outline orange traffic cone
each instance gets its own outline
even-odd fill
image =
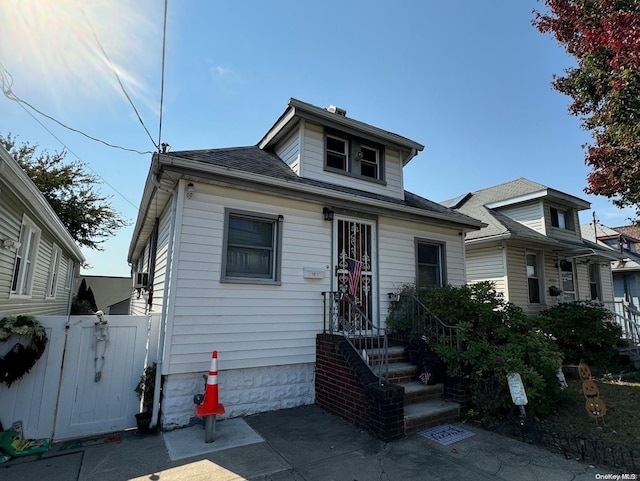
[[[225,410],[223,405],[218,402],[218,388],[217,377],[218,373],[217,368],[217,351],[214,350],[212,354],[212,358],[206,385],[203,403],[195,406],[195,410],[196,416],[203,417],[213,415],[224,414]]]

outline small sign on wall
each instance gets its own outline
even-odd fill
[[[513,403],[518,406],[523,406],[528,404],[528,401],[523,383],[521,377],[519,373],[510,373],[506,375],[508,384],[512,399]]]
[[[311,267],[304,267],[303,270],[303,277],[306,279],[323,279],[325,276],[325,269],[323,268]]]

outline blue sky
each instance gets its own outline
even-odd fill
[[[570,100],[550,87],[551,77],[574,63],[552,37],[541,35],[531,24],[532,10],[543,6],[534,0],[448,1],[346,1],[302,2],[298,0],[251,1],[168,0],[162,140],[178,150],[254,145],[284,110],[290,96],[323,107],[334,104],[347,110],[348,116],[423,143],[426,149],[405,168],[405,189],[436,201],[522,177],[589,200],[600,222],[610,226],[626,225],[632,212],[616,209],[608,199],[585,195],[587,169],[581,145],[591,138],[565,110]],[[0,62],[13,77],[12,93],[53,117],[88,134],[113,144],[149,152],[155,148],[119,87],[108,64],[115,65],[154,142],[158,140],[163,0],[92,0],[4,0],[0,5]],[[0,131],[51,151],[69,149],[68,159],[80,159],[105,181],[99,188],[132,225],[104,244],[104,252],[83,250],[91,267],[83,274],[128,276],[127,251],[151,157],[112,148],[87,139],[34,114],[51,132],[46,130],[16,102],[0,96]],[[582,222],[589,222],[592,211],[581,213]]]

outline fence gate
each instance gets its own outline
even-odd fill
[[[148,356],[150,362],[155,361],[159,324],[159,316],[106,316],[107,323],[103,329],[96,329],[96,316],[72,316],[65,336],[66,317],[43,317],[39,319],[45,326],[50,339],[45,353],[30,373],[8,389],[4,385],[0,391],[0,418],[6,427],[16,420],[22,420],[26,438],[53,437],[57,440],[74,437],[93,435],[135,427],[135,415],[139,410],[139,402],[134,391]]]

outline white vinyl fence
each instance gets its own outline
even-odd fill
[[[14,421],[22,421],[25,437],[30,438],[52,437],[57,440],[117,431],[135,426],[135,415],[139,410],[139,402],[134,391],[145,365],[156,361],[159,329],[159,316],[105,316],[107,324],[100,330],[95,316],[45,316],[37,318],[45,327],[49,340],[45,352],[28,374],[8,387],[0,383],[0,420],[6,430]],[[5,354],[17,340],[0,343],[0,355]]]

